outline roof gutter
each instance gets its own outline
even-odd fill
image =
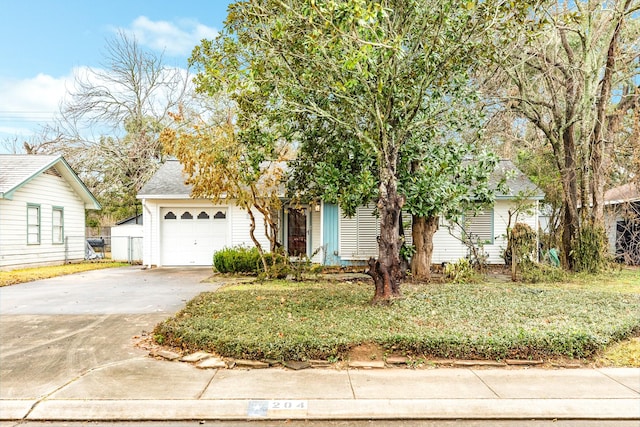
[[[152,268],[152,244],[151,246],[153,232],[145,233],[144,232],[144,227],[148,224],[145,224],[149,221],[144,221],[143,230],[143,236],[148,233],[148,240],[149,238],[148,247],[150,248],[149,252],[147,268],[150,269]],[[149,217],[149,219],[152,218],[152,214],[146,202],[146,198],[142,198],[142,206],[144,210],[148,213]],[[151,228],[151,224],[149,224],[149,228]],[[143,220],[144,218],[144,213],[143,215]],[[146,243],[144,241],[143,245]]]

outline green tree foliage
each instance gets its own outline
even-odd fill
[[[380,281],[374,300],[388,300],[399,293],[400,260],[399,215],[408,198],[400,191],[401,150],[407,143],[420,139],[440,121],[447,122],[459,101],[466,98],[470,69],[479,65],[479,58],[496,43],[505,43],[501,32],[521,21],[528,2],[486,1],[417,1],[405,0],[372,2],[363,0],[339,1],[265,0],[241,2],[231,5],[223,34],[217,41],[205,41],[194,51],[193,60],[201,68],[195,80],[199,89],[211,93],[230,87],[240,110],[261,110],[268,116],[270,130],[277,126],[279,135],[297,143],[300,148],[296,178],[305,178],[306,197],[318,195],[329,201],[336,201],[349,213],[369,198],[376,200],[380,221],[379,251]]]
[[[498,157],[479,148],[477,144],[472,144],[461,141],[451,140],[443,142],[437,140],[433,141],[417,140],[406,144],[401,151],[401,157],[406,163],[400,174],[401,190],[407,200],[404,210],[412,215],[412,240],[415,247],[415,252],[412,262],[412,274],[415,279],[429,280],[433,248],[433,236],[437,230],[440,216],[452,221],[458,221],[464,214],[493,203],[495,190],[498,182],[490,183],[489,179],[498,162]]]
[[[612,153],[616,146],[633,144],[628,137],[625,144],[618,136],[628,117],[637,117],[639,89],[637,80],[638,68],[639,29],[637,16],[640,4],[633,0],[597,1],[586,0],[571,2],[553,2],[543,12],[532,17],[531,25],[539,31],[516,39],[512,47],[496,58],[507,78],[502,84],[502,95],[513,110],[536,126],[553,152],[553,162],[562,187],[562,253],[565,266],[571,269],[577,269],[574,246],[581,238],[581,223],[596,228],[603,228],[604,190],[611,168]]]

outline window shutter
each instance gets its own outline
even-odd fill
[[[372,256],[377,258],[378,250],[377,237],[379,234],[379,218],[373,215],[374,207],[370,205],[363,207],[358,207],[355,215],[351,218],[344,217],[344,213],[340,210],[340,244],[339,248],[340,252],[340,256],[344,259],[365,259]]]
[[[469,236],[474,241],[485,243],[493,243],[493,209],[488,209],[479,212],[474,216],[474,212],[469,212],[466,216],[466,231]]]

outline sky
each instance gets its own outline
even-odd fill
[[[222,27],[230,0],[59,0],[0,0],[0,153],[7,152],[6,141],[17,141],[18,146],[38,134],[41,127],[53,119],[65,94],[72,86],[75,74],[86,67],[99,68],[104,61],[106,41],[116,36],[119,30],[134,35],[140,46],[164,56],[165,65],[185,68],[192,49],[204,38],[213,38]]]

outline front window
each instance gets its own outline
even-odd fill
[[[487,209],[476,213],[468,213],[466,217],[466,231],[468,236],[473,242],[487,244],[493,244],[494,239],[493,232],[493,209]]]
[[[40,213],[40,205],[27,205],[27,244],[34,245],[40,244],[41,239],[40,232],[41,234]]]
[[[52,229],[53,235],[52,240],[54,244],[60,244],[64,243],[64,217],[62,208],[53,208],[52,213]]]

